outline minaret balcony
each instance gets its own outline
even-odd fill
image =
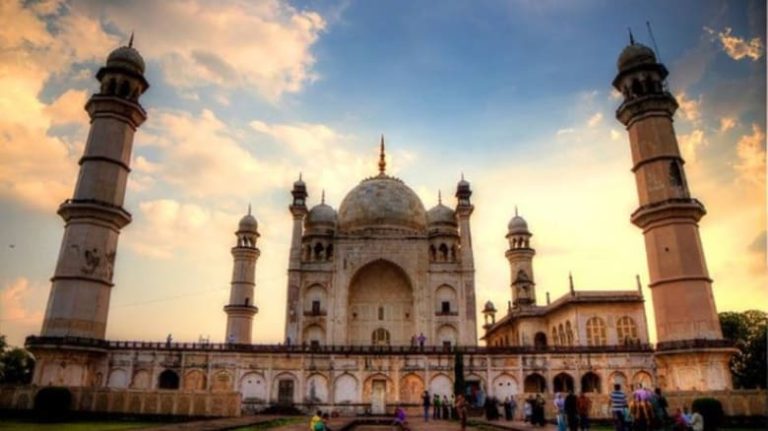
[[[631,222],[641,228],[645,228],[654,223],[660,221],[666,221],[673,218],[679,218],[690,219],[697,222],[707,213],[702,203],[696,199],[690,198],[673,198],[662,201],[647,204],[640,207],[633,212],[631,216]]]
[[[327,311],[325,310],[304,310],[303,315],[306,317],[323,317],[327,315]]]
[[[650,113],[660,113],[671,118],[679,106],[675,99],[670,93],[666,92],[651,94],[627,99],[616,109],[616,118],[628,128],[636,121],[643,118]]]
[[[94,199],[67,199],[59,206],[58,213],[67,223],[70,219],[77,218],[90,218],[104,221],[115,224],[118,228],[122,228],[132,221],[131,214],[120,206],[103,201]]]
[[[235,314],[252,315],[258,313],[258,307],[253,305],[239,304],[232,304],[224,306],[224,311],[230,314]]]

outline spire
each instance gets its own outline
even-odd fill
[[[133,44],[134,36],[134,32],[132,31],[129,41],[128,47],[131,48]]]
[[[634,37],[632,32],[631,28],[628,27],[629,36],[630,40],[630,45],[634,45],[635,43]]]
[[[516,204],[515,207],[515,217],[518,217],[518,208]]]
[[[570,291],[572,296],[575,295],[575,291],[573,279],[572,274],[569,270],[569,285]]]
[[[441,191],[442,190],[438,190],[438,205],[441,205],[442,204]]]
[[[461,175],[461,181],[465,181],[464,174],[462,170]]]
[[[248,215],[251,215],[252,211],[251,204],[249,201],[248,208]]]
[[[642,292],[642,288],[640,276],[639,274],[636,274],[636,280],[637,288],[638,292]]]
[[[321,195],[321,204],[325,204],[325,191],[323,188]]]
[[[301,182],[302,181],[302,177],[303,173],[301,172],[300,172],[298,180],[299,181]]]
[[[548,290],[546,293],[546,301],[547,305],[550,305],[551,302],[550,297],[550,293]]]
[[[385,150],[384,137],[382,133],[380,143],[380,153],[378,165],[380,175],[385,175],[386,164],[385,157]]]

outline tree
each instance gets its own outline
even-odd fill
[[[16,347],[12,348],[8,348],[5,336],[0,335],[0,383],[15,384],[27,384],[31,382],[34,368],[34,359],[29,352],[24,349]]]
[[[733,374],[734,386],[738,388],[747,388],[766,387],[766,368],[768,364],[766,357],[766,343],[768,335],[768,313],[757,310],[749,310],[742,312],[726,312],[718,313],[724,338],[733,341],[739,351],[731,360],[730,366]]]

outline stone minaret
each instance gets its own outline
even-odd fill
[[[298,325],[300,309],[299,309],[301,273],[302,229],[304,219],[308,212],[306,204],[306,200],[308,196],[305,184],[300,175],[298,180],[294,182],[292,192],[293,200],[289,208],[293,218],[293,226],[289,259],[288,278],[288,288],[286,306],[286,314],[285,341],[287,345],[298,342],[299,329]]]
[[[673,390],[709,389],[722,389],[731,387],[728,359],[732,350],[724,346],[719,322],[698,229],[698,222],[705,213],[704,205],[690,195],[673,124],[673,116],[678,106],[676,100],[666,89],[665,79],[669,73],[664,65],[658,62],[653,51],[631,39],[631,44],[624,49],[618,60],[618,74],[612,84],[625,98],[616,113],[617,119],[627,127],[640,206],[632,214],[631,221],[643,231],[645,242],[658,342],[656,359],[660,386]]]
[[[506,236],[509,242],[509,249],[504,253],[510,263],[512,299],[514,308],[536,305],[536,296],[532,260],[535,254],[535,250],[530,247],[530,238],[532,235],[529,231],[526,221],[518,215],[516,208],[515,215],[510,221],[508,225],[508,232]]]
[[[85,107],[91,119],[91,127],[83,155],[79,162],[80,170],[73,198],[65,201],[60,207],[58,213],[65,221],[65,230],[54,275],[42,329],[42,336],[51,337],[67,336],[100,339],[105,337],[113,275],[119,233],[122,228],[131,222],[131,216],[123,207],[135,130],[146,120],[146,113],[139,103],[139,97],[150,87],[144,76],[145,64],[139,53],[133,48],[131,43],[115,50],[109,55],[105,66],[98,71],[96,77],[100,82],[100,91],[89,99]]]
[[[474,262],[472,240],[470,225],[470,218],[473,212],[474,208],[470,201],[472,193],[469,182],[467,182],[462,174],[461,179],[458,183],[455,195],[458,200],[456,208],[456,216],[458,220],[461,249],[461,267],[463,284],[464,302],[465,311],[464,322],[465,327],[460,341],[462,345],[477,345],[476,312],[477,314],[474,281]]]
[[[258,308],[253,304],[255,280],[255,271],[256,263],[261,251],[255,246],[259,236],[257,220],[251,215],[251,209],[249,204],[248,214],[240,220],[238,229],[235,234],[237,238],[237,244],[231,251],[234,261],[229,304],[223,308],[227,316],[227,324],[225,336],[225,341],[229,343],[242,344],[252,344],[252,326],[253,316],[258,312]]]

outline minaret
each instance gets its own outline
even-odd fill
[[[288,278],[288,288],[286,306],[285,344],[297,343],[299,331],[298,324],[299,316],[300,282],[301,278],[302,230],[304,219],[308,212],[306,204],[307,194],[306,186],[300,174],[299,179],[293,184],[293,188],[291,192],[293,200],[289,208],[293,218],[293,226],[289,259]]]
[[[509,221],[507,237],[509,244],[509,248],[505,254],[510,264],[512,297],[512,301],[515,308],[535,305],[536,301],[535,286],[532,261],[536,251],[530,247],[530,238],[532,235],[529,231],[526,221],[519,216],[516,208],[514,217]]]
[[[100,83],[100,91],[89,99],[85,106],[92,122],[83,155],[79,162],[80,170],[73,198],[65,201],[59,208],[58,213],[65,221],[65,229],[49,297],[41,335],[45,337],[77,337],[100,339],[105,337],[113,275],[119,233],[122,228],[131,222],[131,215],[123,207],[134,135],[137,129],[146,119],[146,113],[138,99],[150,87],[144,76],[145,65],[141,56],[132,46],[133,36],[129,45],[118,48],[108,55],[106,65],[95,74]]]
[[[457,185],[457,189],[455,195],[457,199],[456,216],[458,221],[460,238],[461,252],[461,269],[463,273],[464,287],[464,304],[466,313],[464,317],[465,324],[464,339],[460,341],[464,345],[476,345],[477,341],[476,318],[476,312],[477,314],[474,281],[474,264],[472,240],[470,225],[470,218],[473,212],[474,208],[470,201],[472,193],[469,182],[465,180],[462,172],[461,179]]]
[[[668,74],[666,67],[658,61],[650,48],[637,43],[631,37],[630,44],[622,52],[618,61],[618,74],[612,84],[625,98],[616,113],[617,119],[627,127],[640,206],[631,215],[631,222],[642,229],[644,235],[658,341],[656,359],[660,385],[673,390],[722,389],[731,387],[728,359],[732,350],[724,346],[719,322],[698,229],[698,222],[705,214],[705,207],[690,195],[673,124],[673,116],[678,106],[676,100],[666,89],[665,80]]]
[[[252,326],[253,316],[258,312],[258,308],[253,304],[255,280],[255,271],[256,263],[261,251],[255,246],[259,236],[257,220],[253,217],[249,204],[248,214],[240,220],[238,229],[235,233],[238,241],[231,251],[234,261],[229,304],[223,308],[227,316],[227,324],[225,336],[225,341],[229,343],[242,344],[252,344]]]

